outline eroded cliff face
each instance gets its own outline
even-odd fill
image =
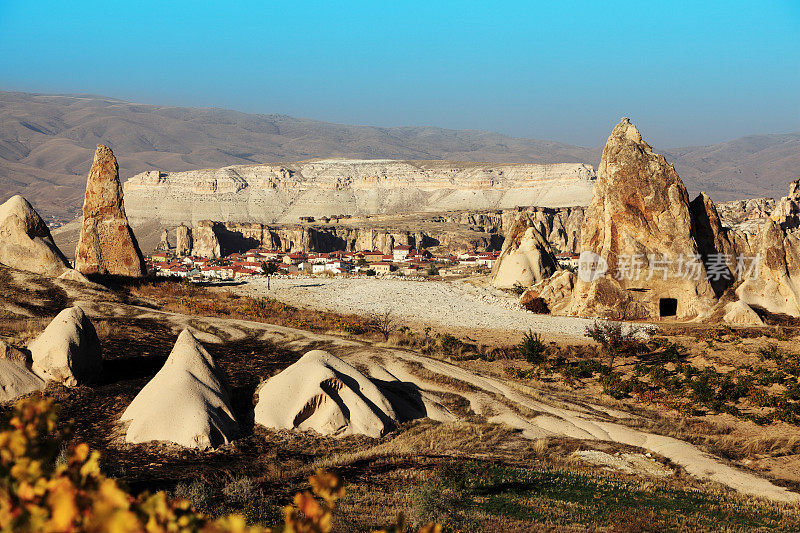
[[[217,257],[258,247],[262,247],[291,252],[314,252],[379,250],[389,254],[394,246],[401,245],[435,249],[442,252],[461,253],[501,250],[505,236],[520,211],[526,213],[536,231],[548,239],[556,251],[574,251],[578,248],[583,207],[549,208],[531,207],[519,210],[472,212],[456,212],[428,215],[348,217],[326,223],[270,224],[235,222],[201,221],[192,228],[182,224],[176,227],[176,252],[180,254],[191,253],[208,257]]]
[[[477,252],[499,249],[503,239],[499,234],[484,234],[477,232],[436,232],[366,228],[347,226],[301,226],[271,227],[259,224],[229,223],[202,221],[192,229],[194,243],[192,253],[198,256],[216,258],[258,247],[291,252],[316,252],[378,250],[390,255],[393,247],[400,245],[427,248],[433,247],[454,252]]]
[[[163,225],[195,224],[201,220],[214,220],[224,222],[295,223],[302,217],[319,217],[335,215],[361,215],[501,209],[535,205],[549,207],[585,205],[590,201],[596,171],[590,165],[574,163],[544,165],[528,164],[489,164],[443,161],[344,160],[332,159],[277,165],[234,166],[217,169],[182,172],[149,171],[130,178],[125,184],[127,213],[133,219],[158,219]]]

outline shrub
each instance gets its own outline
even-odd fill
[[[261,491],[252,479],[245,476],[234,478],[223,486],[222,492],[227,500],[234,502],[245,503],[255,499],[259,499],[263,496]]]
[[[640,352],[645,348],[644,344],[637,336],[640,330],[631,326],[625,327],[622,322],[614,321],[595,321],[591,326],[587,327],[586,336],[594,340],[600,344],[609,359],[609,365],[613,370],[613,366],[615,358],[628,355],[634,355]]]
[[[524,336],[522,341],[519,346],[520,355],[527,361],[534,364],[544,362],[547,357],[547,347],[542,341],[539,333],[534,333],[529,330]]]
[[[448,333],[444,333],[439,338],[439,343],[442,349],[446,353],[450,353],[455,351],[459,348],[463,346],[464,343],[456,337]]]
[[[194,507],[203,508],[209,499],[209,494],[204,483],[199,480],[194,480],[191,484],[181,483],[177,484],[173,492],[173,498],[188,500]]]
[[[550,310],[546,302],[543,298],[539,297],[536,297],[525,300],[522,304],[526,310],[539,314],[549,314]]]
[[[759,349],[758,351],[760,358],[768,360],[781,361],[784,357],[782,352],[776,343],[770,341],[766,346]]]

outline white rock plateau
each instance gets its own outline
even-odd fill
[[[126,211],[131,220],[156,219],[163,224],[196,223],[202,220],[229,222],[297,222],[300,216],[363,215],[510,208],[520,205],[556,207],[589,204],[596,171],[589,165],[576,163],[548,164],[496,164],[444,161],[326,159],[276,165],[245,165],[181,172],[148,171],[132,177],[124,184]]]
[[[165,441],[191,448],[206,449],[230,442],[238,434],[238,425],[231,409],[229,395],[211,356],[189,330],[182,330],[164,366],[145,386],[134,399],[122,415],[121,421],[129,421],[125,439],[129,443],[140,443],[152,441]]]
[[[31,353],[32,371],[45,381],[53,380],[69,387],[92,382],[100,373],[102,369],[101,347],[94,327],[85,312],[79,307],[73,307],[61,311],[44,330],[28,347]]]
[[[307,353],[296,362],[277,375],[267,380],[260,386],[255,411],[255,422],[269,428],[311,430],[326,435],[363,434],[372,437],[379,437],[394,427],[399,417],[390,401],[372,381],[354,367],[329,353],[321,350],[314,350]]]

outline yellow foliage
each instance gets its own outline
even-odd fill
[[[0,532],[24,531],[121,533],[136,532],[158,533],[175,532],[236,533],[269,532],[266,528],[247,525],[244,517],[235,514],[216,519],[212,519],[194,510],[186,499],[171,500],[162,492],[133,497],[120,487],[116,481],[103,475],[99,467],[99,454],[84,443],[73,446],[65,465],[55,463],[64,436],[56,430],[56,415],[50,399],[26,399],[18,403],[7,427],[0,430]],[[293,505],[284,507],[284,533],[330,533],[336,501],[344,495],[342,480],[336,475],[320,469],[308,479],[312,490],[296,494]],[[420,529],[420,533],[441,533],[440,526],[431,524]]]

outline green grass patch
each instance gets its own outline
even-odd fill
[[[589,473],[530,469],[473,463],[461,463],[437,468],[427,481],[417,487],[412,494],[414,519],[420,523],[436,519],[445,525],[445,531],[472,531],[484,529],[492,524],[533,524],[545,526],[584,526],[588,528],[606,527],[629,531],[744,530],[796,531],[800,526],[800,521],[797,511],[775,505],[758,503],[744,498],[675,487],[666,482],[645,483]]]

